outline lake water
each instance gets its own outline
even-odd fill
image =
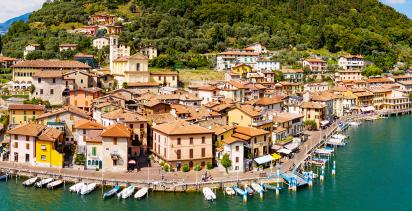
[[[138,201],[133,199],[121,200],[114,198],[107,200],[101,200],[102,192],[100,188],[90,195],[82,197],[68,192],[68,186],[52,191],[42,189],[24,188],[19,181],[12,180],[7,182],[0,182],[0,210],[132,210],[206,210],[210,209],[217,210],[364,210],[412,210],[412,116],[402,116],[363,124],[357,128],[350,128],[347,133],[350,137],[349,143],[346,147],[338,149],[333,158],[336,162],[337,168],[337,174],[334,178],[330,174],[330,168],[327,169],[327,174],[323,183],[316,181],[313,187],[307,187],[295,192],[284,191],[277,197],[273,191],[266,192],[262,201],[257,195],[249,198],[247,203],[243,202],[240,196],[230,197],[225,196],[219,190],[215,202],[206,202],[201,193],[150,193],[149,198]]]

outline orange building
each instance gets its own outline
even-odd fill
[[[71,90],[70,93],[69,103],[70,105],[78,107],[86,111],[91,111],[91,105],[93,100],[102,96],[103,95],[102,90],[102,89],[95,87],[91,88],[80,88],[75,90]]]

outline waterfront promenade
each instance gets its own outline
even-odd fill
[[[11,170],[13,174],[18,174],[28,176],[37,175],[46,177],[49,176],[59,177],[72,182],[76,182],[81,180],[86,181],[92,181],[101,184],[104,180],[104,184],[109,185],[119,184],[126,185],[131,183],[142,186],[147,186],[148,182],[153,188],[155,184],[159,184],[164,188],[161,190],[176,190],[175,187],[180,186],[194,185],[198,188],[198,185],[220,186],[224,184],[233,184],[239,182],[247,182],[259,180],[265,180],[265,182],[274,182],[274,178],[268,180],[267,175],[275,173],[277,168],[269,168],[262,171],[253,171],[242,173],[231,173],[228,175],[223,171],[216,169],[211,170],[203,170],[198,172],[194,171],[186,172],[173,172],[165,173],[157,163],[150,167],[145,167],[137,172],[120,173],[104,172],[100,171],[86,170],[79,168],[62,168],[62,169],[42,167],[37,167],[4,161],[0,163],[0,168]],[[321,143],[321,136],[325,137],[328,136],[336,130],[338,124],[334,123],[325,130],[317,131],[305,131],[309,136],[307,141],[300,145],[299,150],[291,159],[282,159],[281,170],[282,173],[289,171],[306,160],[312,150]],[[205,171],[212,177],[205,182],[201,179]]]

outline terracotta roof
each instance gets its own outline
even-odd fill
[[[95,143],[102,143],[102,135],[101,137],[102,130],[91,130],[90,129],[89,134],[86,139],[86,142]]]
[[[0,62],[11,61],[17,61],[17,59],[8,57],[0,56]]]
[[[391,92],[391,90],[387,88],[380,86],[371,86],[367,88],[367,90],[373,93],[380,93]]]
[[[31,123],[27,123],[19,126],[8,131],[8,134],[18,135],[33,136],[38,136],[43,130],[46,126],[38,124]]]
[[[75,44],[60,44],[59,47],[76,47],[79,45]]]
[[[120,124],[117,124],[110,126],[103,130],[101,134],[102,137],[118,137],[129,138],[131,135],[130,129],[125,126],[126,125]]]
[[[43,71],[45,70],[40,70],[36,71],[32,77],[37,78],[62,78],[63,74],[62,71],[47,70]]]
[[[245,89],[245,86],[241,83],[237,81],[232,80],[227,83],[238,89]]]
[[[252,117],[260,116],[261,114],[261,110],[257,109],[250,105],[242,105],[234,107],[236,108],[243,112]]]
[[[367,91],[360,91],[362,92],[358,92],[352,93],[358,97],[372,96],[375,95],[371,92]]]
[[[24,104],[11,104],[10,106],[9,104],[8,110],[43,110],[43,111],[45,110],[45,106],[43,105]]]
[[[275,98],[271,98],[263,97],[264,98],[260,98],[254,103],[257,105],[261,105],[265,106],[269,105],[278,104],[284,102],[281,100],[279,100]]]
[[[50,141],[55,142],[63,133],[64,132],[60,130],[55,128],[46,128],[40,135],[38,138],[39,140],[46,141]]]
[[[308,58],[304,60],[311,63],[316,63],[314,62],[319,63],[326,63],[326,61],[320,59],[312,58]]]
[[[86,119],[80,119],[82,120],[78,120],[74,123],[74,127],[77,129],[102,129],[106,128],[102,125],[96,122]]]
[[[302,102],[300,106],[302,108],[317,109],[325,108],[327,106],[323,104],[322,103],[312,102]]]
[[[169,113],[160,113],[162,114],[157,114],[147,115],[146,117],[148,121],[154,123],[158,124],[162,124],[172,122],[173,122],[178,119],[171,114]]]
[[[159,104],[165,104],[169,105],[170,104],[160,102],[160,101],[156,99],[157,100],[151,100],[147,102],[146,101],[143,105],[146,107],[149,107],[150,108],[155,106]]]
[[[408,80],[410,81],[398,81],[397,83],[404,85],[412,85],[412,80]]]
[[[245,52],[231,51],[227,51],[225,52],[220,53],[217,55],[225,55],[240,56],[258,56],[261,54],[257,52]]]
[[[211,130],[213,130],[215,134],[215,135],[219,135],[230,130],[234,129],[234,127],[233,126],[225,125],[223,125],[215,124],[211,126]]]
[[[75,55],[74,58],[95,58],[95,56],[93,55],[87,54],[79,53]]]
[[[269,134],[269,132],[265,130],[261,129],[259,129],[252,127],[236,126],[235,131],[235,133],[238,133],[252,137],[262,135]]]
[[[244,140],[238,138],[232,137],[234,136],[230,136],[228,137],[223,139],[222,142],[224,142],[226,144],[231,144],[237,142],[244,142]]]
[[[150,72],[150,75],[161,75],[159,76],[164,75],[174,75],[175,76],[179,74],[177,71],[172,71],[168,72]]]
[[[156,82],[137,82],[133,83],[129,83],[127,84],[129,88],[130,87],[148,87],[148,86],[152,87],[156,87],[160,86],[160,84]]]
[[[273,122],[283,123],[286,122],[294,120],[294,119],[303,118],[303,115],[302,114],[298,114],[286,112],[281,112],[283,113],[280,113],[276,116],[273,117]]]
[[[246,141],[250,139],[252,137],[239,133],[236,133],[232,134],[232,137],[238,138]]]
[[[393,81],[391,79],[387,78],[369,78],[365,80],[369,83],[393,83]]]
[[[177,120],[177,121],[154,126],[153,129],[159,131],[168,135],[173,135],[194,134],[205,134],[214,133],[214,132],[208,129],[202,127],[198,125],[191,124],[186,121],[182,120]]]
[[[81,62],[76,61],[72,60],[24,60],[26,61],[21,61],[12,66],[14,68],[51,68],[66,69],[71,68],[69,69],[77,68],[84,69],[88,69],[92,68],[88,65]]]
[[[215,86],[207,85],[206,86],[202,86],[197,88],[198,90],[207,91],[214,91],[219,89]]]
[[[229,104],[223,103],[219,105],[217,105],[211,108],[213,111],[220,112],[226,109],[229,109],[235,106],[233,104]]]
[[[45,118],[56,115],[67,112],[74,114],[87,119],[88,118],[90,118],[87,112],[75,106],[68,105],[70,106],[66,106],[63,108],[59,109],[39,115],[36,119],[40,119]]]
[[[149,58],[144,55],[140,53],[137,53],[131,56],[125,56],[115,59],[114,62],[127,62],[129,60],[149,60],[147,59]]]
[[[96,108],[101,108],[112,105],[110,102],[104,102],[102,103],[100,103],[93,106]]]
[[[392,76],[392,78],[397,79],[407,79],[412,78],[412,75],[399,75],[397,76]],[[0,59],[1,61],[1,56]]]
[[[181,94],[179,98],[180,100],[185,101],[201,101],[202,99],[198,97],[194,94],[193,93],[190,93],[186,94]]]
[[[365,58],[361,55],[345,55],[343,56],[339,56],[340,59],[340,57],[349,58]]]
[[[172,104],[171,107],[173,109],[176,111],[176,114],[190,114],[189,110],[184,106],[179,104]]]

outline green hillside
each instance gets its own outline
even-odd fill
[[[73,40],[72,43],[83,43],[81,50],[93,52],[86,43],[88,39],[67,34],[63,26],[69,23],[86,24],[89,15],[101,11],[106,11],[123,16],[126,22],[130,22],[121,36],[121,41],[131,46],[133,50],[144,44],[153,44],[157,46],[161,53],[178,56],[189,52],[193,54],[222,51],[228,47],[235,48],[243,47],[250,43],[259,42],[266,45],[270,49],[286,49],[295,48],[299,50],[314,49],[325,49],[333,53],[343,51],[355,54],[364,54],[370,60],[382,67],[388,67],[397,61],[403,61],[412,63],[412,20],[376,0],[216,0],[134,0],[130,1],[122,0],[107,0],[103,1],[91,0],[65,0],[43,5],[44,7],[31,15],[28,26],[22,29],[11,30],[3,39],[3,53],[12,56],[22,56],[18,52],[29,42],[38,42],[43,44],[45,51],[51,54],[56,48],[57,42]]]

